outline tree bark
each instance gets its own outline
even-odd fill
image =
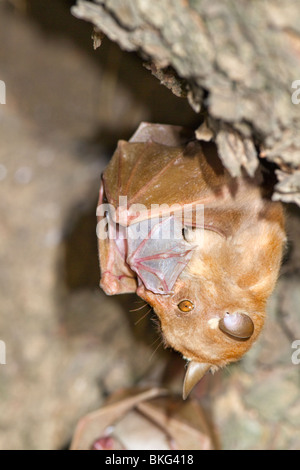
[[[300,0],[257,0],[253,3],[246,0],[96,0],[92,1],[78,0],[77,4],[71,11],[79,18],[92,22],[97,29],[128,51],[137,51],[148,64],[148,69],[176,94],[187,98],[195,111],[206,114],[206,123],[195,133],[198,138],[209,138],[210,130],[215,139],[223,162],[233,176],[240,175],[242,167],[251,175],[255,173],[260,157],[276,164],[278,180],[272,199],[300,203]]]

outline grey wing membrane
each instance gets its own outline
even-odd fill
[[[149,219],[133,224],[128,227],[128,251],[127,262],[131,269],[136,272],[140,283],[142,282],[146,288],[154,293],[161,294],[171,294],[176,280],[191,258],[192,254],[193,246],[184,240],[182,229],[182,224],[173,216],[168,217]]]

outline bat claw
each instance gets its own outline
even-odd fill
[[[183,401],[187,398],[191,391],[194,387],[202,378],[209,369],[210,369],[211,365],[206,363],[199,363],[195,361],[190,361],[188,365],[187,370],[185,376],[183,387]]]

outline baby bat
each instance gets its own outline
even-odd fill
[[[117,148],[102,177],[97,216],[102,289],[109,295],[135,292],[152,306],[159,319],[165,344],[180,352],[188,362],[183,388],[184,399],[208,370],[213,371],[241,358],[257,338],[264,324],[266,303],[277,281],[285,239],[283,205],[269,199],[259,170],[254,178],[245,176],[233,178],[221,163],[214,143],[194,140],[191,132],[176,126],[142,123],[129,141],[119,141]]]

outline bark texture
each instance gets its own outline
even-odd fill
[[[76,17],[92,22],[97,30],[106,35],[127,51],[137,51],[146,62],[150,71],[176,94],[188,99],[194,110],[206,114],[205,129],[209,128],[216,140],[223,163],[234,176],[240,174],[242,166],[252,176],[258,164],[258,158],[264,158],[278,165],[278,180],[273,197],[277,200],[300,203],[300,103],[292,103],[292,94],[297,98],[297,89],[291,87],[294,81],[300,79],[300,4],[298,0],[259,0],[252,2],[245,0],[132,0],[79,0],[72,11]],[[203,137],[201,128],[196,134]]]

